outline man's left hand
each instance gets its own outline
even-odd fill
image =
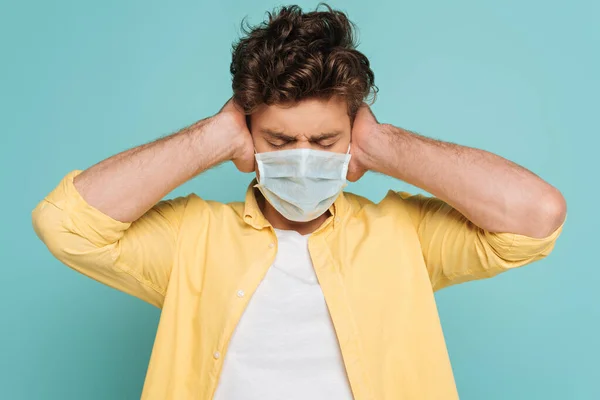
[[[368,105],[363,102],[356,115],[351,134],[351,145],[350,154],[352,155],[348,171],[347,179],[352,182],[358,181],[369,169],[370,161],[369,151],[373,150],[372,142],[375,140],[378,133],[379,123]]]

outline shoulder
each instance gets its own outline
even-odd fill
[[[203,215],[226,216],[226,215],[233,216],[242,216],[244,208],[244,203],[239,201],[237,202],[231,202],[227,203],[213,200],[207,200],[194,193],[190,193],[190,194],[172,199],[175,202],[186,208],[186,213],[193,215]]]
[[[385,196],[377,203],[363,196],[348,192],[344,192],[345,197],[353,213],[367,212],[390,213],[403,213],[408,211],[412,208],[417,207],[436,198],[426,196],[422,194],[413,194],[408,192],[389,190]]]

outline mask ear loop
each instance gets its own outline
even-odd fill
[[[256,164],[256,165],[258,172],[257,177],[257,181],[258,185],[255,186],[255,187],[261,184],[261,180],[263,180],[259,177],[264,177],[264,170],[262,162],[257,157],[260,153],[259,154],[254,146],[254,153]]]
[[[352,142],[350,141],[346,155],[347,157],[342,170],[342,175],[341,177],[344,181],[347,180],[347,175],[349,163],[351,156],[350,151]]]

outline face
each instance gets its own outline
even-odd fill
[[[307,99],[290,105],[274,105],[270,106],[264,105],[250,116],[250,128],[257,153],[281,150],[306,148],[343,153],[347,152],[351,137],[351,122],[347,112],[347,105],[345,100],[335,96],[328,100],[316,99]]]

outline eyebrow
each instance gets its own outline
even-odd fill
[[[291,136],[279,131],[272,130],[268,128],[260,128],[260,132],[269,136],[274,139],[280,139],[286,141],[292,141],[296,139],[294,136]],[[311,138],[311,141],[319,141],[331,138],[338,136],[342,134],[342,132],[338,130],[328,132],[323,132]]]

